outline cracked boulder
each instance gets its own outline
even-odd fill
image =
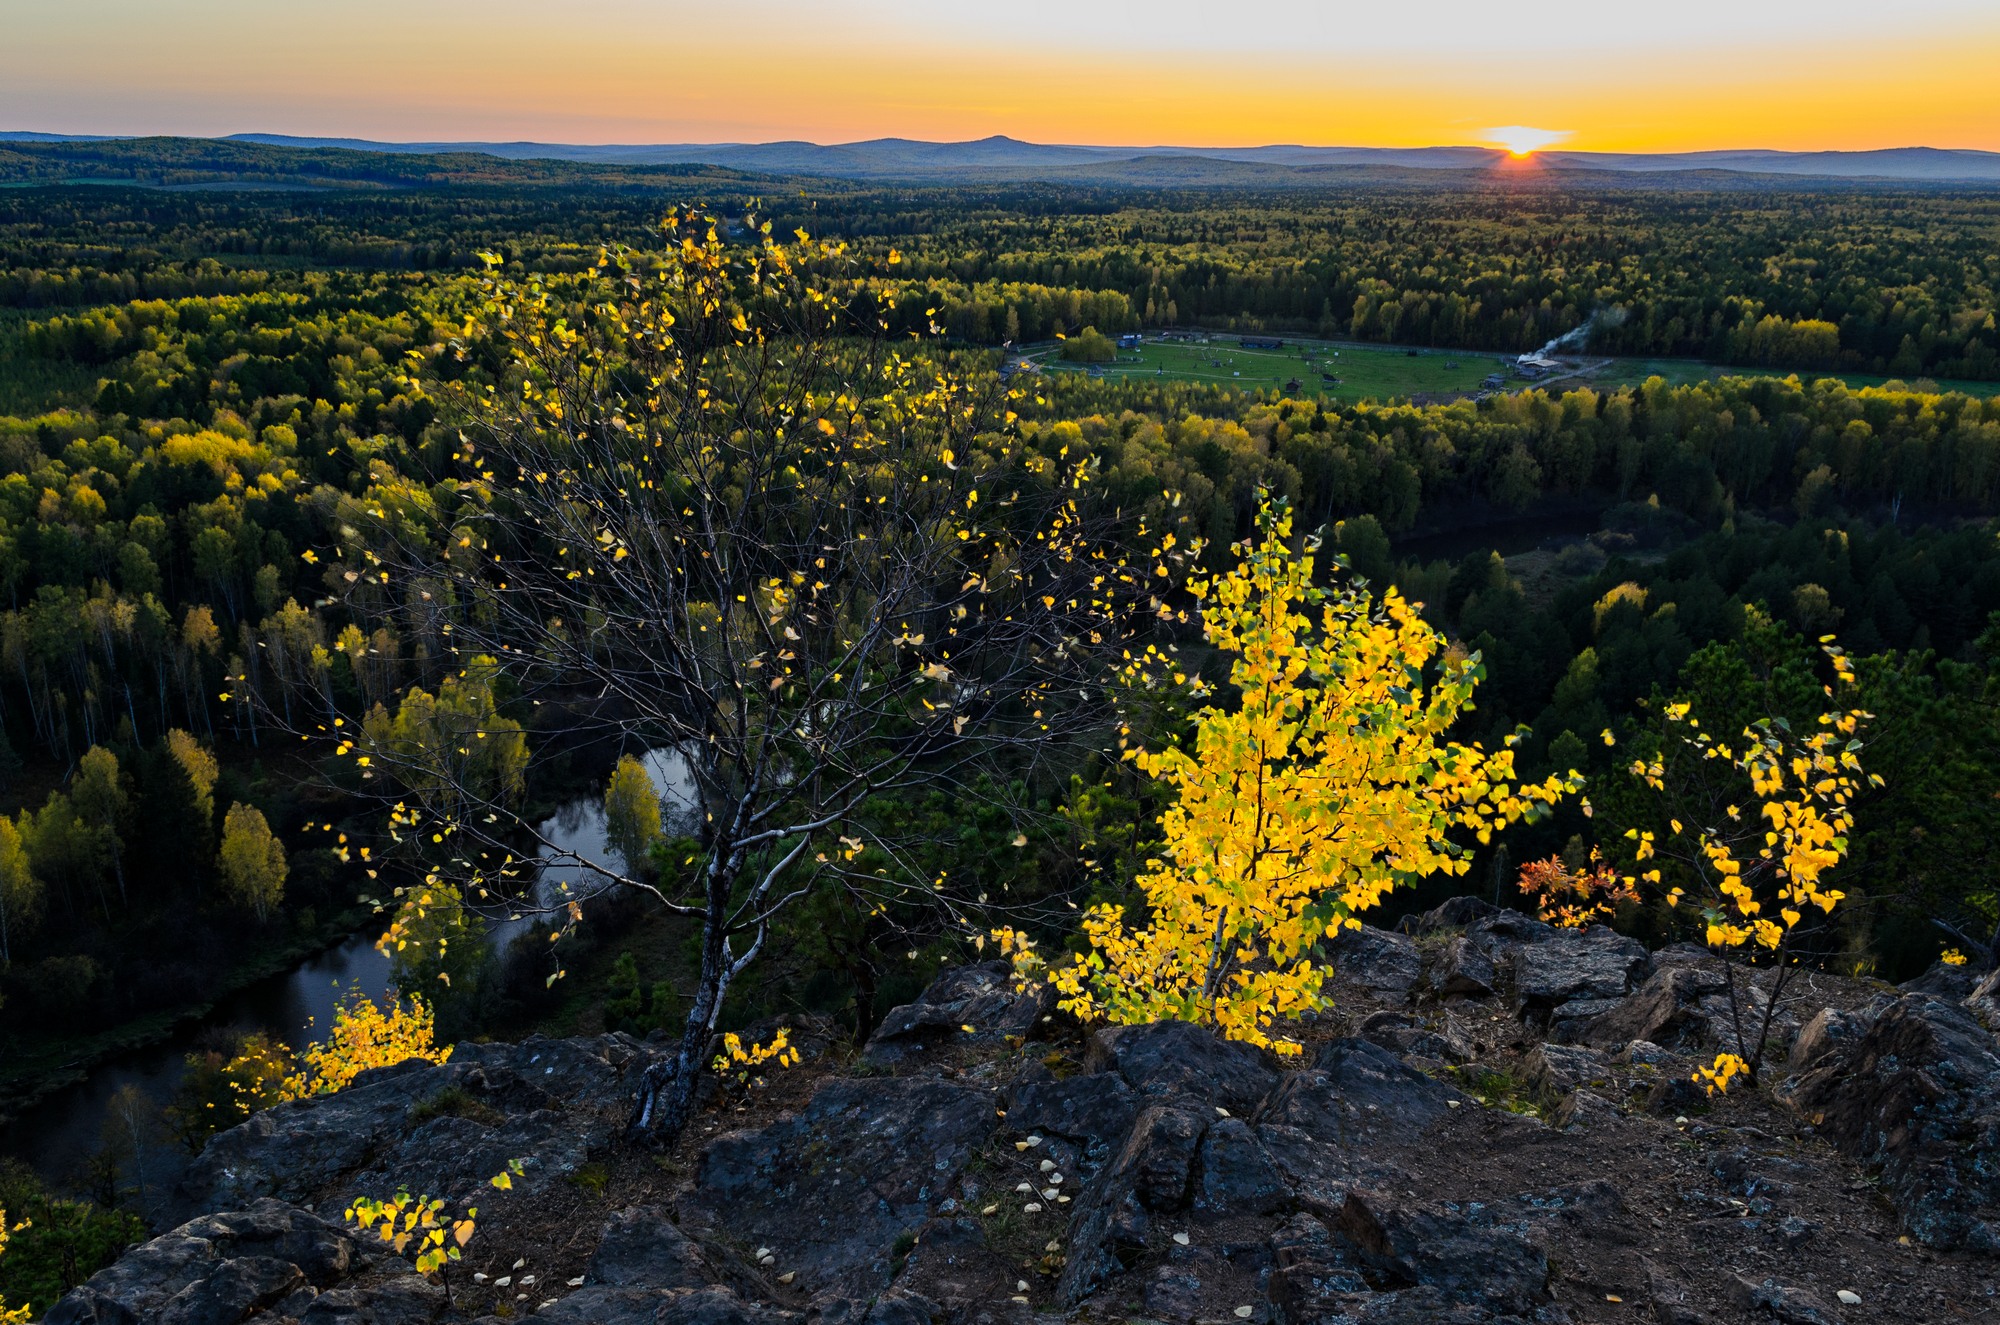
[[[1566,1004],[1586,1004],[1593,1015],[1610,1011],[1649,971],[1651,963],[1644,946],[1601,925],[1582,930],[1561,930],[1538,942],[1526,944],[1516,951],[1512,964],[1514,992],[1518,1009],[1526,1016],[1562,1020]]]

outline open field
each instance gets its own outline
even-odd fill
[[[1478,391],[1483,378],[1501,369],[1501,357],[1490,353],[1373,346],[1284,337],[1281,350],[1241,349],[1239,334],[1216,334],[1205,343],[1161,342],[1149,338],[1138,350],[1120,350],[1117,363],[1098,365],[1105,377],[1129,377],[1225,384],[1251,389],[1280,389],[1296,379],[1304,394],[1348,401],[1418,395],[1453,395]],[[1033,347],[1029,353],[1051,371],[1083,371],[1085,366],[1061,362],[1056,346]],[[1323,373],[1341,379],[1336,383],[1324,380]]]
[[[1244,349],[1240,333],[1217,333],[1204,342],[1162,342],[1149,338],[1138,350],[1119,350],[1117,362],[1094,366],[1106,378],[1150,378],[1237,386],[1248,390],[1279,389],[1296,380],[1302,396],[1349,402],[1416,397],[1447,397],[1478,392],[1488,374],[1503,372],[1509,392],[1536,386],[1511,375],[1512,356],[1491,352],[1369,345],[1284,336],[1279,350]],[[1728,367],[1687,359],[1614,358],[1580,374],[1552,379],[1545,385],[1554,392],[1585,384],[1600,389],[1639,385],[1655,375],[1676,386],[1727,376],[1789,376],[1792,370]],[[2000,392],[2000,382],[1923,380],[1927,389],[1964,392],[1984,399]],[[1028,347],[1026,354],[1051,372],[1083,372],[1087,366],[1061,361],[1056,343]],[[1797,374],[1807,380],[1835,375],[1855,389],[1896,381],[1885,376],[1808,371]]]

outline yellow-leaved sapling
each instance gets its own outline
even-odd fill
[[[1625,881],[1657,888],[1670,908],[1686,902],[1700,910],[1705,941],[1716,953],[1775,968],[1761,1014],[1739,988],[1733,960],[1725,964],[1734,1047],[1692,1076],[1712,1093],[1726,1092],[1737,1076],[1755,1084],[1785,987],[1797,965],[1796,941],[1818,920],[1824,920],[1846,896],[1829,878],[1848,854],[1855,796],[1883,780],[1862,770],[1860,733],[1872,715],[1843,701],[1856,684],[1851,661],[1830,635],[1819,640],[1833,679],[1821,686],[1827,704],[1812,730],[1800,735],[1781,717],[1762,717],[1731,737],[1709,733],[1687,700],[1661,707],[1658,752],[1633,760],[1629,772],[1654,794],[1666,833],[1634,826],[1625,832],[1634,871]]]
[[[1062,1008],[1080,1017],[1129,1024],[1172,1018],[1210,1025],[1223,1035],[1295,1056],[1302,1046],[1274,1032],[1278,1021],[1326,1006],[1317,946],[1395,888],[1437,874],[1465,874],[1469,857],[1449,836],[1459,830],[1485,843],[1505,824],[1536,818],[1582,782],[1573,772],[1526,784],[1516,776],[1512,746],[1491,751],[1446,737],[1484,675],[1478,656],[1453,648],[1391,587],[1379,598],[1345,575],[1331,588],[1316,586],[1313,547],[1295,548],[1289,509],[1265,495],[1255,538],[1239,545],[1234,569],[1192,585],[1207,641],[1230,660],[1229,689],[1197,712],[1186,744],[1129,751],[1128,758],[1174,793],[1160,825],[1165,850],[1136,879],[1146,901],[1143,917],[1109,904],[1093,906],[1082,918],[1088,948],[1076,961],[1046,969]],[[1151,649],[1131,662],[1126,679],[1133,686],[1183,685],[1207,697],[1166,652]],[[1012,930],[994,934],[1024,979],[1043,969],[1030,941]]]
[[[781,1028],[764,1044],[746,1044],[736,1032],[724,1033],[721,1042],[721,1051],[712,1059],[711,1068],[726,1081],[746,1089],[754,1082],[762,1084],[757,1070],[767,1063],[774,1063],[780,1068],[793,1066],[801,1061],[798,1050],[790,1044],[789,1028]]]
[[[7,1306],[4,1298],[0,1296],[0,1325],[27,1325],[31,1317],[31,1307],[28,1303],[12,1309]],[[5,1210],[0,1208],[0,1255],[4,1255],[11,1234],[29,1227],[28,1221],[10,1224]]]
[[[424,1195],[412,1196],[407,1189],[401,1189],[386,1201],[358,1196],[344,1212],[344,1219],[364,1231],[372,1231],[397,1254],[407,1256],[421,1275],[438,1274],[450,1303],[450,1284],[445,1269],[459,1260],[476,1231],[477,1207],[468,1207],[460,1217],[447,1214],[445,1200]],[[504,1170],[489,1180],[489,1184],[499,1190],[511,1190],[514,1178],[523,1174],[526,1161],[512,1158]]]

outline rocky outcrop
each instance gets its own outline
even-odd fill
[[[520,1188],[530,1193],[573,1172],[620,1130],[629,1113],[635,1065],[648,1060],[645,1048],[624,1035],[584,1040],[529,1039],[516,1044],[462,1044],[442,1066],[416,1060],[364,1073],[338,1094],[276,1106],[213,1138],[179,1183],[175,1206],[183,1218],[246,1206],[261,1198],[276,1198],[335,1218],[358,1195],[381,1196],[403,1186],[460,1204],[476,1201],[489,1179],[517,1157],[527,1160]]]
[[[1326,945],[1331,964],[1341,977],[1381,997],[1401,995],[1415,987],[1423,977],[1423,958],[1414,940],[1406,934],[1365,926],[1343,930]]]
[[[796,1271],[815,1286],[868,1295],[888,1286],[899,1240],[916,1234],[959,1186],[959,1178],[998,1126],[994,1094],[986,1089],[924,1077],[829,1080],[799,1114],[766,1128],[723,1135],[704,1147],[689,1202],[690,1215],[729,1240],[781,1250],[788,1271]]]
[[[270,1111],[213,1140],[180,1193],[191,1219],[70,1294],[50,1321],[514,1325],[1020,1325],[1066,1313],[1178,1325],[1221,1320],[1259,1325],[1520,1325],[1645,1316],[1679,1323],[1831,1319],[1838,1271],[1864,1235],[1831,1208],[1871,1165],[1913,1239],[1972,1256],[2000,1250],[2000,1042],[1964,1001],[1921,992],[1792,1010],[1790,1115],[1763,1093],[1751,1124],[1739,1096],[1711,1101],[1687,1076],[1717,1030],[1720,967],[1699,949],[1647,955],[1608,930],[1563,931],[1462,898],[1385,937],[1378,930],[1332,948],[1345,993],[1307,1057],[1285,1060],[1181,1022],[1090,1030],[1063,1025],[991,965],[948,973],[880,1029],[853,1075],[817,1064],[766,1095],[716,1097],[671,1156],[630,1150],[620,1134],[630,1090],[652,1051],[626,1036],[462,1047],[447,1066],[412,1064],[366,1075],[345,1093]],[[445,1289],[335,1222],[350,1196],[411,1187],[488,1207],[486,1180],[515,1156],[531,1160],[517,1191],[482,1211],[478,1238]],[[1729,1273],[1670,1279],[1661,1266],[1726,1263]],[[1706,1236],[1655,1255],[1680,1222]],[[560,1269],[534,1247],[554,1239],[574,1249]],[[1870,1201],[1852,1201],[1877,1231],[1894,1226]]]
[[[243,1210],[204,1216],[128,1251],[119,1261],[64,1297],[45,1317],[45,1325],[238,1325],[331,1325],[365,1321],[380,1325],[414,1325],[435,1320],[445,1306],[445,1291],[418,1276],[408,1263],[379,1244],[355,1240],[342,1227],[291,1205],[266,1198]]]
[[[1821,1038],[1825,1049],[1782,1093],[1789,1104],[1843,1150],[1880,1169],[1885,1190],[1912,1236],[1932,1247],[1967,1247],[2000,1254],[2000,1040],[1966,1009],[1918,992],[1896,999],[1858,1034]]]
[[[1053,995],[1045,989],[1016,991],[1009,962],[994,961],[948,970],[913,1003],[892,1009],[868,1040],[863,1052],[865,1060],[880,1065],[900,1064],[945,1042],[989,1046],[1030,1035],[1053,1006]]]

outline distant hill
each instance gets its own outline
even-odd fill
[[[1405,149],[1276,145],[1240,148],[1034,144],[1000,135],[956,144],[889,138],[826,146],[803,142],[579,146],[526,142],[401,144],[246,134],[234,140],[304,147],[343,147],[382,152],[480,152],[511,159],[549,159],[642,165],[698,163],[754,171],[869,177],[916,177],[967,172],[1090,175],[1089,167],[1114,167],[1109,173],[1130,179],[1133,164],[1158,157],[1296,167],[1377,166],[1423,169],[1483,169],[1503,161],[1505,152],[1481,146],[1446,146]],[[1547,151],[1540,158],[1546,166],[1637,172],[1725,171],[1845,178],[1867,177],[1941,181],[2000,181],[2000,152],[1913,147],[1867,151],[1798,152],[1746,150],[1648,154]]]
[[[1040,181],[1136,187],[1305,187],[1335,184],[1357,172],[1486,172],[1506,161],[1506,153],[1486,147],[1367,148],[1278,145],[1238,148],[1037,144],[1002,136],[949,144],[891,137],[829,146],[796,140],[765,143],[577,145],[530,142],[393,142],[251,133],[217,139],[139,138],[0,132],[0,179],[108,176],[190,187],[223,180],[417,186],[471,182],[649,184],[718,171],[744,176],[812,176],[824,179],[994,183]],[[1648,154],[1545,151],[1536,160],[1545,173],[1655,176],[1662,184],[1752,182],[1760,177],[1953,184],[2000,183],[2000,152],[1913,147],[1870,151],[1797,152],[1746,150]],[[34,161],[9,160],[9,149]]]

